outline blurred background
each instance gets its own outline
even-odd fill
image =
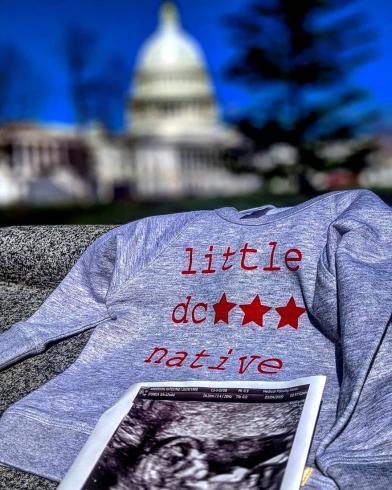
[[[230,206],[245,209],[269,203],[287,207],[327,191],[363,187],[371,189],[392,204],[392,9],[390,0],[206,0],[77,0],[0,0],[0,226],[49,223],[124,223],[147,215]]]

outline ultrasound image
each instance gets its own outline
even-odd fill
[[[279,490],[303,406],[303,401],[278,403],[210,402],[144,399],[136,398],[130,411],[119,426],[83,488],[85,490],[180,490],[187,489],[226,490],[249,490],[258,489]]]

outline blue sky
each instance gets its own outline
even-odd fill
[[[0,55],[6,46],[15,46],[29,62],[30,68],[21,71],[8,105],[7,114],[17,113],[11,102],[23,94],[25,117],[42,121],[72,123],[74,116],[64,55],[64,40],[67,29],[72,24],[98,34],[96,48],[91,60],[90,71],[98,73],[104,72],[110,59],[115,56],[124,61],[124,82],[130,84],[137,51],[144,40],[155,28],[160,0],[0,0]],[[232,47],[228,45],[229,34],[219,21],[224,14],[238,11],[249,0],[177,0],[184,28],[197,39],[203,49],[209,66],[219,103],[226,114],[235,112],[248,104],[252,97],[244,88],[224,80],[221,70],[232,53]],[[378,32],[378,58],[355,74],[355,82],[372,93],[372,105],[381,108],[392,122],[392,0],[361,0],[362,7],[368,17],[370,25]],[[121,124],[121,108],[117,108],[117,124]]]

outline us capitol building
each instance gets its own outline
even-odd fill
[[[46,202],[110,201],[117,198],[138,197],[163,197],[234,194],[253,191],[260,186],[257,176],[249,174],[235,174],[229,171],[226,162],[235,160],[246,154],[246,146],[239,134],[222,122],[203,53],[197,43],[182,28],[177,9],[171,2],[165,2],[160,9],[158,27],[142,46],[137,57],[132,86],[126,109],[127,128],[120,134],[108,134],[96,123],[81,131],[69,126],[40,126],[22,123],[4,126],[0,130],[0,204]]]

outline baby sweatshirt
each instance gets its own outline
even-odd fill
[[[392,486],[392,337],[389,325],[392,309],[392,209],[371,191],[358,189],[325,193],[293,207],[279,208],[269,205],[242,211],[229,207],[146,217],[114,228],[94,241],[84,252],[62,281],[30,318],[16,323],[0,336],[0,368],[4,368],[23,358],[43,351],[48,343],[94,327],[93,333],[78,359],[65,371],[7,409],[0,420],[0,463],[60,481],[89,436],[99,418],[134,382],[185,380],[284,380],[320,374],[327,376],[322,405],[308,460],[313,471],[304,488],[340,489],[345,488],[383,490]]]

